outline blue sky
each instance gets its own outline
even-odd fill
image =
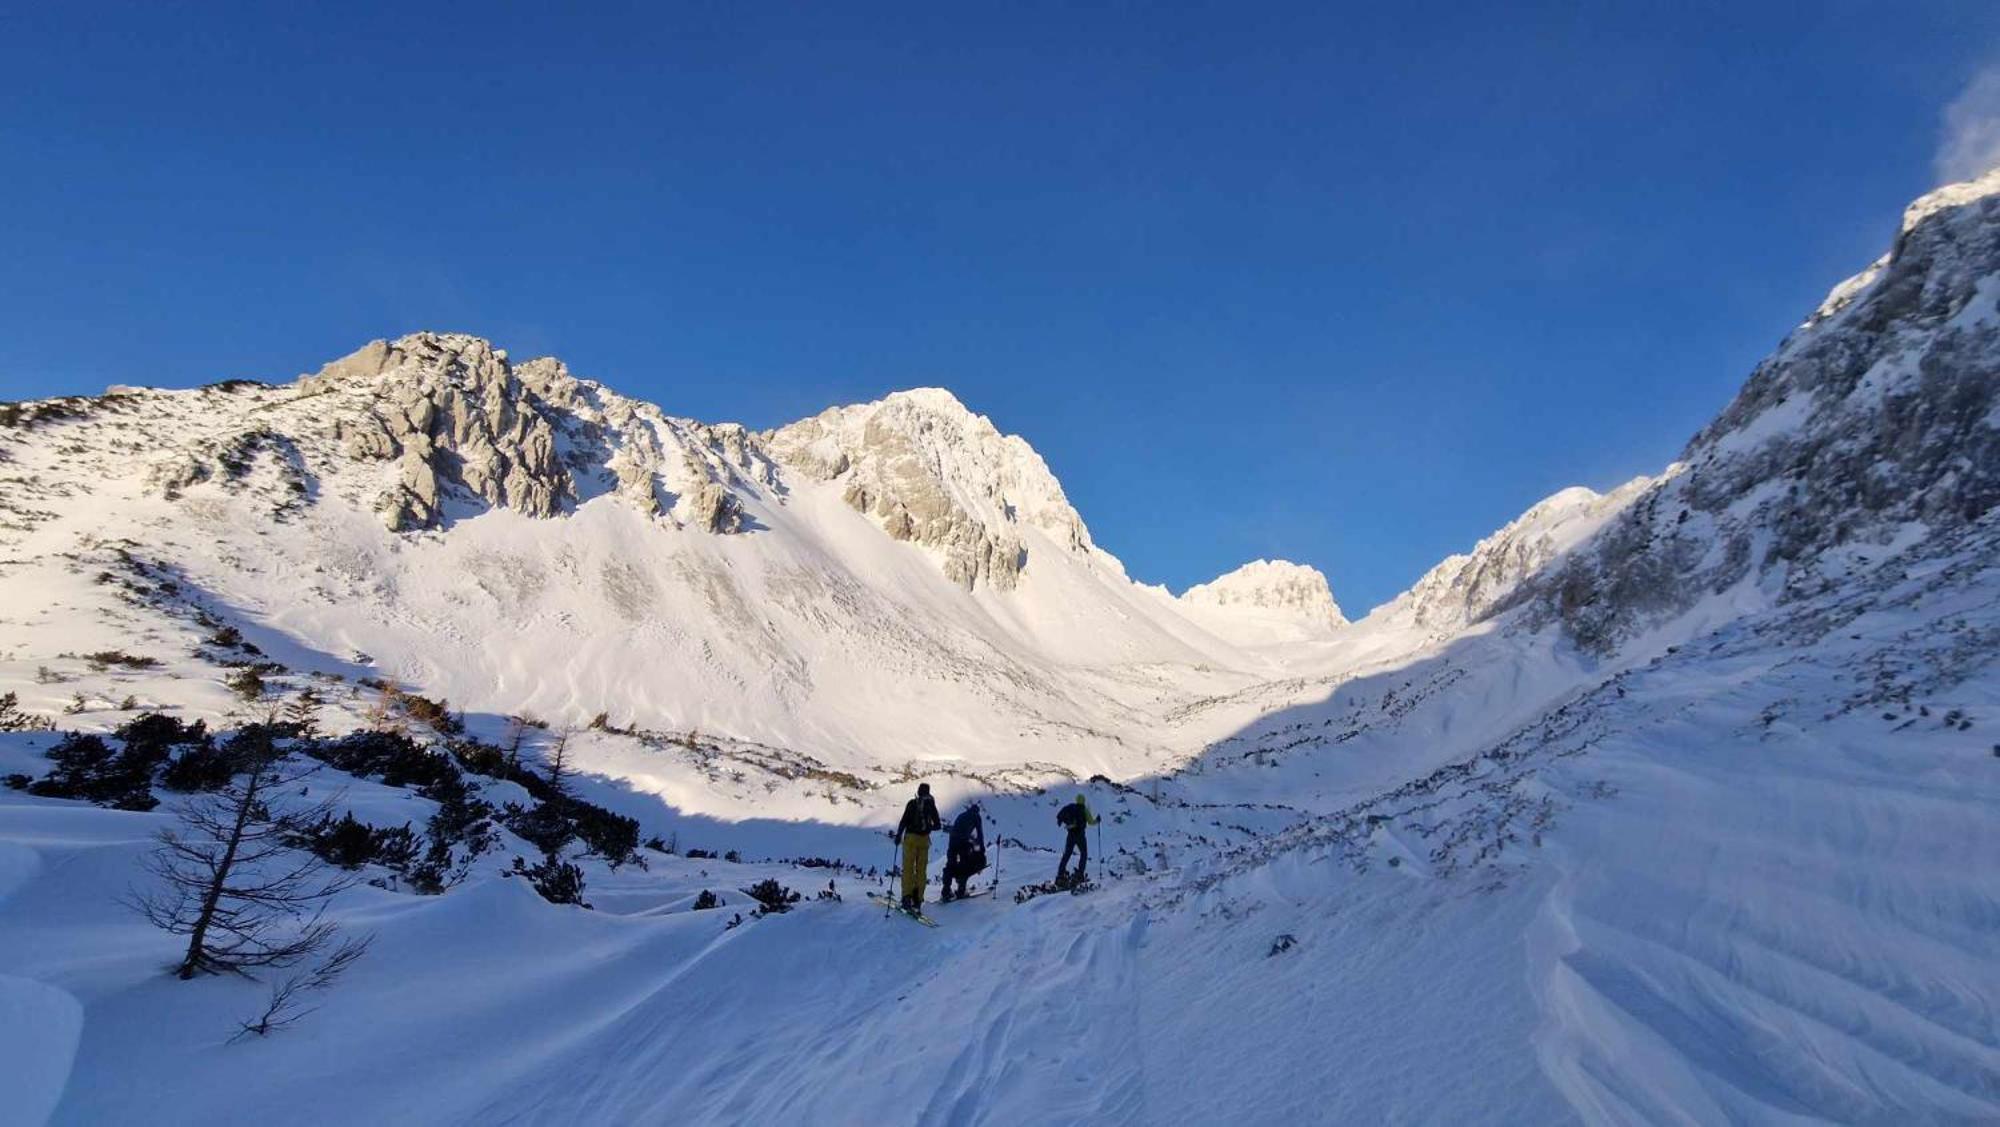
[[[1934,184],[1943,110],[2000,52],[2000,4],[1813,4],[1012,5],[979,14],[933,6],[629,5],[426,6],[12,5],[0,9],[0,210],[0,399],[98,390],[112,381],[182,386],[228,377],[288,378],[372,339],[426,327],[474,332],[698,418],[771,425],[901,387],[940,384],[1044,452],[1098,538],[1141,578],[1182,587],[1260,555],[1320,565],[1351,612],[1363,611],[1558,487],[1606,486],[1664,465],[1824,290],[1887,247],[1901,205]]]

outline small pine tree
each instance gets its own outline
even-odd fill
[[[318,715],[322,702],[315,688],[308,686],[300,691],[285,707],[283,717],[285,722],[295,728],[302,738],[317,739],[320,733]]]
[[[9,692],[0,696],[0,732],[51,731],[54,727],[53,721],[27,712],[19,708],[17,693]]]

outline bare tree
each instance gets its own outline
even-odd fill
[[[286,844],[299,826],[316,822],[330,812],[330,801],[284,815],[272,811],[267,799],[312,772],[313,768],[286,769],[265,728],[261,739],[246,741],[237,773],[223,789],[190,803],[182,812],[183,827],[160,831],[158,847],[145,864],[162,886],[133,896],[131,904],[154,924],[189,941],[174,974],[185,981],[198,973],[242,972],[255,967],[290,967],[319,953],[333,938],[338,927],[323,917],[329,899],[359,878],[339,873],[312,854]]]
[[[239,1032],[230,1039],[240,1040],[253,1035],[262,1036],[295,1023],[316,1010],[319,1006],[306,1004],[309,996],[327,990],[357,960],[368,951],[373,936],[344,939],[327,958],[309,969],[292,974],[272,986],[266,1008],[255,1018],[239,1023]]]
[[[382,682],[375,702],[366,712],[365,717],[369,728],[376,731],[403,733],[407,729],[399,704],[402,693],[399,683],[392,677]]]
[[[567,796],[568,790],[565,781],[570,772],[568,764],[567,749],[570,733],[566,728],[559,737],[548,757],[548,782],[553,791],[559,795]]]
[[[506,730],[506,770],[510,775],[519,767],[519,750],[524,738],[527,725],[521,717],[510,717]]]

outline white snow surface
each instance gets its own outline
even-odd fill
[[[450,703],[473,737],[500,743],[521,716],[530,764],[565,735],[575,790],[675,848],[617,868],[573,848],[593,910],[545,903],[506,864],[535,850],[509,832],[442,896],[412,895],[385,869],[335,898],[330,917],[374,946],[300,1025],[231,1044],[266,992],[249,977],[169,978],[179,944],[124,906],[157,831],[177,824],[181,795],[144,814],[0,790],[0,1123],[1658,1123],[1992,1123],[2000,1117],[2000,522],[1995,513],[1947,530],[1919,524],[1821,553],[1808,585],[1753,571],[1601,653],[1503,609],[1508,595],[1685,481],[1683,465],[1605,493],[1565,489],[1353,624],[1316,570],[1264,560],[1180,597],[1137,584],[1098,546],[1034,450],[936,389],[902,393],[762,434],[675,418],[540,360],[514,367],[475,338],[430,335],[371,347],[303,382],[53,402],[0,432],[0,692],[71,730],[106,732],[148,709],[233,729],[313,686],[335,733],[379,722],[378,677]],[[868,902],[893,854],[885,833],[920,780],[947,814],[983,802],[998,895],[932,908],[926,929]],[[383,500],[425,483],[422,439],[375,437],[370,411],[420,419],[456,388],[458,402],[433,526],[390,532]],[[376,826],[424,825],[437,806],[413,791],[323,768],[283,803],[327,798]],[[1054,872],[1057,807],[1080,792],[1100,815],[1088,895],[1011,896]],[[0,731],[0,776],[45,774],[53,733]],[[1810,422],[1783,401],[1721,440],[1749,449]],[[751,918],[745,887],[770,877],[807,894],[791,913]],[[223,680],[248,655],[272,662],[266,699],[242,701]],[[474,780],[491,803],[526,799],[518,783]]]

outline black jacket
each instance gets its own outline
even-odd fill
[[[983,829],[982,820],[978,812],[972,809],[967,809],[958,816],[952,824],[950,838],[950,849],[955,852],[964,853],[975,849],[984,852]]]
[[[1073,802],[1061,808],[1057,815],[1058,823],[1066,828],[1071,836],[1079,836],[1085,834],[1087,825],[1096,823],[1101,820],[1096,815],[1089,813],[1087,807],[1080,803]]]
[[[896,832],[896,839],[899,843],[905,834],[928,834],[940,829],[943,823],[931,796],[923,795],[912,799],[907,803]]]

